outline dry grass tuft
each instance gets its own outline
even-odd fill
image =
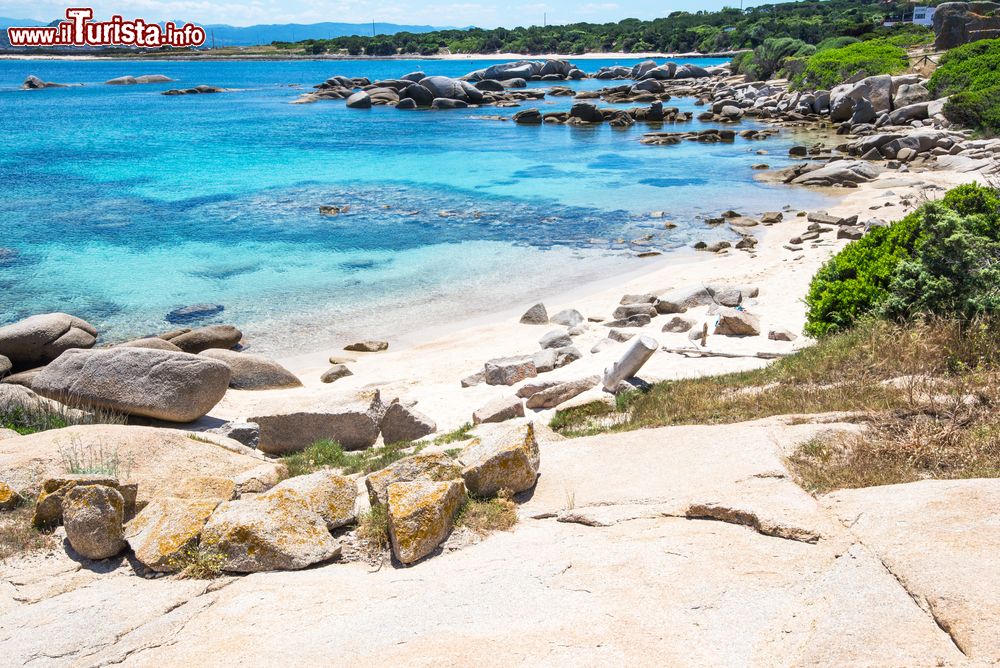
[[[168,567],[177,574],[179,578],[186,579],[209,580],[223,576],[223,565],[225,560],[222,554],[195,544],[186,548],[177,555],[169,560]]]
[[[483,500],[469,497],[460,510],[455,521],[455,526],[467,528],[481,535],[485,535],[497,531],[510,531],[518,522],[517,507],[509,490],[501,490],[495,498]]]
[[[16,556],[36,551],[54,548],[57,544],[56,540],[50,533],[38,530],[33,524],[34,506],[30,504],[26,504],[12,510],[0,512],[0,562]]]
[[[359,517],[356,534],[366,549],[369,557],[380,558],[389,548],[390,543],[389,532],[389,520],[386,506],[381,504],[372,507],[368,512]]]

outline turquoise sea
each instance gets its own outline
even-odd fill
[[[651,128],[640,124],[628,130],[555,126],[527,127],[485,118],[518,110],[489,108],[447,111],[348,110],[339,100],[297,106],[289,102],[332,75],[394,78],[415,70],[455,77],[499,61],[232,61],[220,62],[30,61],[0,60],[0,287],[0,325],[43,311],[67,311],[93,322],[107,341],[170,329],[166,314],[177,307],[206,302],[224,305],[225,312],[207,321],[231,322],[245,330],[255,351],[296,352],[355,336],[394,336],[418,327],[525,305],[537,297],[643,267],[640,250],[671,251],[713,234],[700,218],[733,207],[750,214],[789,205],[818,206],[823,198],[805,190],[755,183],[750,165],[764,161],[781,168],[793,137],[722,145],[643,146],[638,139]],[[177,83],[130,86],[102,85],[108,78],[166,73]],[[162,96],[161,91],[201,83],[233,89],[216,95]],[[23,91],[18,87],[28,74],[81,87]],[[324,204],[351,205],[347,215],[326,218],[317,211]],[[537,105],[545,111],[569,107],[573,100],[562,96]],[[585,72],[633,60],[579,61]],[[659,210],[679,226],[671,231],[647,214]],[[570,85],[585,90],[609,84],[589,80]],[[628,241],[653,234],[651,245],[630,245]],[[669,104],[695,110],[693,100],[677,99]],[[675,129],[701,129],[707,125],[694,120]]]

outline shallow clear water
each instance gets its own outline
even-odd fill
[[[640,267],[637,251],[673,249],[710,234],[698,217],[732,207],[750,213],[791,205],[816,206],[821,198],[804,190],[755,183],[750,165],[762,161],[780,167],[792,138],[719,145],[643,146],[638,142],[647,125],[625,130],[555,126],[526,127],[483,117],[517,111],[490,108],[434,112],[403,112],[390,108],[348,110],[340,100],[293,106],[290,101],[333,74],[389,79],[416,70],[456,77],[496,61],[89,62],[0,61],[0,133],[6,144],[0,159],[0,325],[44,310],[70,311],[96,324],[107,341],[168,329],[165,315],[175,307],[204,302],[224,304],[225,312],[211,320],[241,325],[257,350],[294,352],[355,335],[386,336],[412,330],[417,325],[505,309],[558,290]],[[120,87],[101,84],[112,77],[154,73],[171,75],[178,83]],[[165,97],[161,90],[205,84],[234,89],[222,94]],[[18,91],[27,74],[84,87]],[[348,215],[325,217],[317,212],[321,204],[351,205]],[[680,227],[667,231],[647,213],[661,209]],[[573,98],[551,98],[540,104],[544,111],[569,107]],[[605,65],[621,61],[581,61],[588,72]],[[599,88],[608,82],[583,81],[575,88]],[[694,110],[693,100],[674,100],[669,104]],[[649,246],[626,242],[653,233]],[[676,129],[700,129],[707,125],[696,121]]]

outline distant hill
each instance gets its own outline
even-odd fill
[[[19,19],[4,17],[0,17],[0,30],[5,30],[9,27],[30,27],[47,25],[46,23],[30,19]]]
[[[268,44],[275,41],[292,42],[313,39],[329,39],[339,37],[361,35],[370,37],[373,33],[379,35],[391,35],[402,32],[417,33],[427,33],[442,29],[434,26],[403,25],[387,23],[361,24],[324,22],[313,24],[278,24],[238,27],[221,24],[203,26],[209,34],[208,45],[214,37],[216,47],[227,46],[242,46]]]

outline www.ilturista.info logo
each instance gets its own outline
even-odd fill
[[[205,28],[189,23],[179,26],[172,22],[167,22],[163,25],[141,19],[127,20],[116,14],[107,21],[93,21],[93,10],[89,8],[68,8],[65,13],[66,19],[55,26],[35,27],[10,27],[6,30],[11,47],[71,47],[124,46],[145,48],[176,47],[195,47],[204,45],[206,37]]]

